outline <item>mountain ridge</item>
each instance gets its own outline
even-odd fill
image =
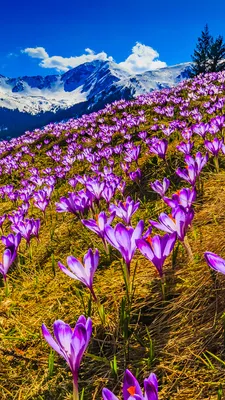
[[[130,99],[139,95],[147,93],[153,90],[172,87],[181,81],[188,78],[191,63],[184,63],[134,75],[121,68],[114,61],[93,60],[95,61],[82,64],[62,74],[56,74],[44,76],[24,76],[16,78],[6,77],[0,74],[0,138],[17,136],[25,131],[39,127],[50,122],[59,121],[64,118],[78,117],[83,113],[87,113],[99,109],[111,101],[123,99]]]

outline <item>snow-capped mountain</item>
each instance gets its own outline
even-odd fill
[[[114,62],[97,60],[92,62],[86,63],[68,71],[61,75],[57,75],[11,78],[0,75],[0,138],[8,136],[16,136],[25,131],[39,127],[50,122],[57,121],[67,118],[73,117],[77,117],[84,113],[99,109],[109,102],[123,98],[128,99],[153,90],[173,86],[182,80],[188,78],[191,63],[186,63],[151,71],[136,75],[132,75],[128,72],[120,68]]]

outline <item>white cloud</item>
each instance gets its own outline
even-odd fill
[[[95,53],[92,49],[88,48],[86,48],[85,51],[86,53],[94,55]]]
[[[84,54],[80,56],[66,58],[61,56],[54,56],[43,59],[39,65],[44,68],[54,68],[58,70],[59,71],[67,71],[72,68],[74,68],[84,63],[89,62],[96,60],[101,60],[105,61],[109,60],[112,61],[112,57],[108,57],[106,53],[102,52],[97,54],[91,53],[89,52],[88,54]]]
[[[21,51],[22,52],[33,58],[41,59],[39,66],[43,68],[51,68],[55,69],[59,72],[65,72],[72,68],[74,68],[84,63],[89,62],[96,60],[110,61],[114,61],[112,57],[107,55],[104,51],[96,54],[92,49],[88,48],[85,49],[85,54],[78,56],[72,57],[53,56],[49,56],[45,49],[42,47],[38,47],[34,48],[27,48]],[[137,42],[135,46],[132,48],[132,52],[125,61],[119,63],[118,66],[126,70],[132,74],[136,74],[141,73],[146,71],[158,69],[168,65],[164,62],[163,62],[158,59],[159,55],[157,51],[150,47]]]
[[[128,57],[125,61],[118,64],[121,67],[125,69],[129,72],[133,74],[141,73],[147,71],[154,70],[165,67],[168,65],[166,63],[159,60],[158,61],[159,53],[155,50],[149,46],[144,45],[138,42],[137,42],[135,46],[132,49],[132,54],[128,56]]]
[[[86,54],[79,56],[71,57],[53,56],[49,56],[45,49],[42,47],[37,47],[35,48],[27,48],[21,51],[25,53],[29,56],[33,58],[41,59],[39,66],[43,68],[51,68],[55,69],[59,72],[65,72],[72,68],[76,67],[84,63],[89,62],[96,60],[113,61],[113,58],[108,56],[105,52],[101,52],[97,54],[92,50],[88,48],[85,49]]]
[[[27,48],[21,51],[22,53],[26,53],[29,56],[33,58],[44,59],[49,57],[48,53],[46,51],[43,47],[38,47],[34,48]]]

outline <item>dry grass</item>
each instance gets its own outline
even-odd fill
[[[213,174],[211,165],[203,175],[204,187],[203,196],[197,199],[195,206],[196,215],[191,229],[187,235],[195,257],[194,263],[190,262],[181,244],[174,268],[169,257],[166,266],[166,301],[162,299],[159,279],[153,266],[137,252],[132,268],[138,263],[135,281],[135,291],[131,319],[129,360],[124,361],[124,343],[119,325],[121,302],[125,293],[119,258],[117,252],[112,252],[111,261],[104,251],[101,242],[92,234],[72,215],[55,214],[54,202],[69,190],[65,182],[59,186],[53,196],[51,207],[47,211],[46,220],[42,219],[40,241],[32,241],[32,259],[24,244],[21,248],[17,266],[9,275],[10,294],[6,298],[3,285],[0,289],[0,355],[0,399],[5,400],[61,400],[72,399],[71,375],[63,360],[51,352],[41,335],[40,327],[43,322],[50,327],[54,321],[59,318],[73,325],[80,314],[88,312],[89,293],[80,285],[64,275],[57,266],[58,260],[65,262],[67,255],[83,256],[89,247],[99,247],[101,254],[101,262],[94,281],[96,290],[106,312],[106,324],[103,328],[94,305],[91,313],[94,324],[93,337],[80,371],[80,388],[85,388],[84,399],[101,399],[101,389],[106,385],[118,393],[124,370],[128,366],[141,380],[153,370],[158,376],[160,384],[160,400],[216,400],[218,388],[224,381],[225,355],[225,338],[222,316],[225,310],[225,277],[221,275],[216,276],[211,273],[203,258],[204,251],[209,250],[217,253],[225,257],[225,241],[224,237],[225,225],[225,173]],[[138,187],[134,185],[128,186],[127,193],[142,199],[141,208],[133,220],[155,218],[164,206],[150,191],[148,185],[150,180],[162,177],[169,173],[173,180],[172,190],[178,184],[173,174],[177,164],[182,164],[173,154],[176,141],[170,143],[170,172],[162,162],[156,163],[154,157],[143,157],[140,161],[140,166],[144,174],[142,185]],[[35,165],[42,168],[52,165],[41,150],[35,159]],[[1,214],[13,210],[13,203],[5,201],[1,203]],[[118,376],[114,378],[110,364],[116,354],[118,366]],[[87,169],[86,165],[75,163],[73,172],[85,173]],[[41,214],[35,207],[30,215],[39,218]],[[54,356],[54,366],[53,371],[48,367],[48,363]],[[149,357],[149,351],[154,346],[154,357]],[[12,177],[16,182],[19,177]]]

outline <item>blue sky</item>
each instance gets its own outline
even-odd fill
[[[8,76],[34,75],[38,74],[45,75],[64,71],[82,62],[98,58],[106,59],[111,57],[119,64],[134,73],[141,72],[142,70],[189,61],[199,35],[206,22],[209,24],[210,31],[215,36],[221,34],[225,36],[225,0],[190,0],[186,1],[176,0],[139,0],[72,0],[63,1],[55,0],[40,0],[36,1],[26,0],[10,0],[1,3],[1,14],[0,35],[1,39],[0,54],[0,74]],[[135,47],[136,42],[141,43]]]

